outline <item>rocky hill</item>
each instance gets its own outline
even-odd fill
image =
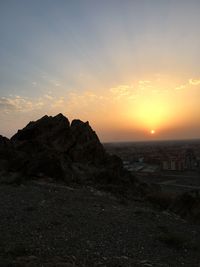
[[[149,185],[138,181],[127,171],[123,167],[121,159],[107,153],[89,123],[74,119],[71,123],[61,113],[54,117],[45,116],[34,122],[30,122],[26,127],[19,131],[10,139],[0,136],[0,199],[1,203],[0,216],[0,267],[43,267],[129,267],[153,266],[158,267],[198,267],[200,262],[200,236],[199,217],[200,197],[193,194],[184,194],[178,197],[165,194],[153,185]]]
[[[37,179],[41,178],[62,181],[69,184],[74,183],[85,184],[127,184],[134,183],[134,178],[128,172],[124,170],[122,162],[120,158],[107,154],[103,146],[100,142],[95,132],[93,131],[88,122],[83,122],[79,120],[74,120],[70,123],[68,119],[60,113],[56,117],[45,116],[35,122],[31,122],[24,128],[16,133],[10,140],[4,137],[0,136],[0,164],[1,172],[5,173],[1,177],[5,176],[10,178],[2,178],[2,181],[7,182],[31,179]]]

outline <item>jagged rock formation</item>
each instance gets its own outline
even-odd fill
[[[0,162],[2,171],[12,173],[18,173],[20,177],[37,179],[39,177],[56,179],[65,181],[67,183],[76,182],[86,184],[97,183],[116,184],[121,183],[126,184],[134,180],[127,171],[124,170],[121,159],[115,156],[108,155],[99,140],[95,132],[93,131],[88,122],[83,122],[79,120],[73,120],[71,124],[68,119],[61,114],[54,117],[49,116],[45,116],[35,122],[31,122],[24,128],[16,133],[10,140],[0,136]]]

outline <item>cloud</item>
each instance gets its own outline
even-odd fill
[[[60,81],[51,79],[51,80],[48,81],[52,84],[52,85],[56,87],[60,87],[61,85]]]
[[[175,87],[175,90],[182,90],[186,88],[186,85],[182,85]]]
[[[14,107],[12,103],[10,102],[9,98],[3,97],[1,97],[0,100],[0,109],[14,109]]]
[[[15,96],[11,97],[0,97],[0,108],[1,110],[6,112],[7,114],[10,111],[17,111],[32,110],[33,106],[33,103],[29,100],[25,98],[18,96]]]
[[[200,79],[189,79],[189,84],[196,86],[196,85],[200,85]]]
[[[150,84],[152,82],[148,80],[140,80],[138,83],[142,85]]]
[[[49,97],[48,99],[46,96],[38,98],[39,99],[30,99],[26,97],[16,96],[11,96],[7,97],[0,97],[0,112],[6,113],[6,114],[14,112],[16,113],[17,112],[23,113],[30,112],[34,110],[39,110],[43,108],[44,108],[48,101],[51,101]]]
[[[150,89],[154,87],[151,85],[151,81],[149,80],[139,80],[138,83],[139,84],[138,88],[141,90]]]
[[[51,107],[54,108],[63,108],[65,101],[64,97],[59,97],[58,99],[54,99],[54,101],[52,101]],[[53,99],[52,97],[51,99]]]
[[[69,109],[74,110],[78,107],[85,107],[90,105],[90,104],[95,102],[98,97],[94,93],[84,92],[83,94],[71,93],[66,96],[62,96],[56,97],[49,93],[42,96],[38,98],[31,98],[19,96],[0,97],[0,114],[8,114],[27,113],[35,111],[40,111],[44,113],[59,112],[63,112]]]
[[[186,83],[187,84],[178,85],[173,89],[178,90],[182,90],[188,88],[188,89],[192,87],[190,86],[195,86],[200,85],[200,79],[194,79],[190,78]]]
[[[69,93],[68,97],[67,97],[66,101],[68,108],[73,109],[87,108],[93,106],[93,105],[97,106],[101,104],[103,101],[107,102],[105,101],[109,98],[105,95],[99,94],[93,91],[86,91],[81,93],[73,92]]]
[[[53,100],[53,97],[51,95],[47,94],[43,96],[45,97],[45,98],[49,100]]]
[[[36,87],[37,86],[37,82],[33,81],[32,84],[33,87]]]
[[[133,95],[133,89],[134,89],[133,85],[119,85],[119,86],[112,88],[110,88],[110,92],[114,95],[116,99],[120,99],[120,98],[129,96],[129,97]]]

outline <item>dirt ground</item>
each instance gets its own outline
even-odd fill
[[[174,214],[153,209],[146,203],[139,199],[130,202],[119,199],[108,193],[102,192],[89,187],[81,188],[73,188],[57,184],[30,182],[20,186],[6,185],[0,185],[0,199],[1,203],[0,214],[0,267],[11,266],[69,266],[88,266],[129,267],[150,266],[177,267],[181,266],[194,267],[200,266],[200,226],[187,222]]]

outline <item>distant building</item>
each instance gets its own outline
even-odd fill
[[[164,159],[161,160],[161,168],[164,170],[180,171],[187,170],[193,170],[197,169],[197,160],[192,149],[187,149],[185,153],[183,153],[176,155],[176,153],[171,154],[167,155]]]
[[[162,161],[162,169],[165,170],[169,170],[169,163],[166,159],[165,161]]]
[[[185,159],[185,168],[189,170],[194,170],[196,167],[197,163],[196,158],[194,154],[194,151],[192,149],[188,149],[186,150]]]
[[[170,158],[163,160],[161,166],[162,164],[162,169],[165,170],[179,171],[183,171],[185,169],[184,158],[177,157],[177,159],[175,156],[174,158]]]

